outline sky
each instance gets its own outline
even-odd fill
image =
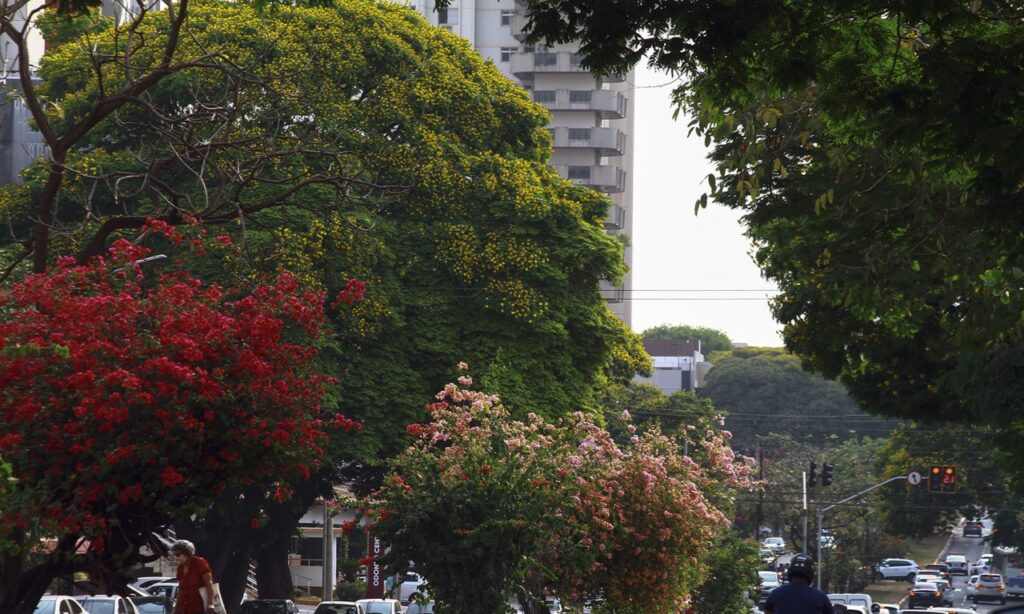
[[[781,346],[780,326],[771,316],[764,291],[774,286],[762,277],[750,255],[752,248],[737,213],[712,202],[695,216],[694,203],[707,188],[706,177],[712,170],[701,137],[687,137],[687,118],[672,119],[671,92],[678,82],[668,75],[638,66],[634,81],[634,183],[632,328],[639,332],[660,324],[682,324],[710,327],[724,331],[733,341],[758,346]]]

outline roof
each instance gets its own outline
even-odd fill
[[[691,357],[700,352],[700,340],[696,339],[692,340],[688,339],[645,339],[643,342],[645,349],[652,357],[656,357],[660,356],[664,357],[669,356],[677,357],[684,356]]]

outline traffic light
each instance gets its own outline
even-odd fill
[[[942,492],[956,492],[957,484],[956,466],[944,466],[942,469]]]
[[[930,467],[928,479],[928,492],[943,492],[943,467],[938,465],[934,465]]]
[[[830,463],[823,463],[822,468],[821,481],[823,487],[830,486],[833,482],[833,473],[834,465]]]
[[[816,484],[818,477],[817,468],[817,464],[811,461],[810,465],[810,469],[807,478],[807,486],[809,490],[813,490]]]

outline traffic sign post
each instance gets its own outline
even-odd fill
[[[824,508],[819,508],[817,515],[817,548],[816,585],[821,589],[821,580],[824,563],[822,556],[823,518],[825,513],[838,506],[858,498],[867,493],[880,487],[890,483],[902,480],[909,480],[910,475],[904,476],[900,475],[889,479],[874,485],[855,494]]]
[[[915,471],[908,474],[906,478],[908,482],[911,486],[916,486],[920,484],[922,480],[921,474]]]

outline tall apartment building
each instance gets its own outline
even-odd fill
[[[530,92],[534,100],[550,110],[554,146],[552,163],[562,177],[606,193],[613,202],[604,225],[608,232],[628,237],[632,231],[633,108],[630,103],[632,74],[598,79],[580,65],[581,57],[573,44],[551,47],[525,45],[526,4],[520,0],[452,0],[447,10],[434,11],[434,0],[408,0],[407,4],[422,14],[431,22],[467,39],[483,57],[491,59],[504,74]],[[627,300],[633,276],[628,274],[622,286],[603,285],[602,290],[613,312],[629,326],[631,322],[631,302]],[[631,267],[631,249],[627,243],[624,248],[625,263]]]

